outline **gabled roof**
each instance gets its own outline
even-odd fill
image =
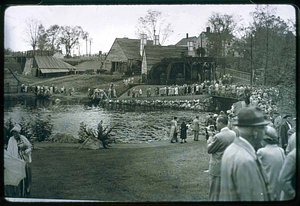
[[[195,36],[192,37],[184,38],[179,41],[179,42],[174,45],[178,46],[187,46],[187,43],[191,41],[194,41],[198,38]]]
[[[116,38],[115,42],[116,42],[119,44],[127,58],[128,59],[137,59],[141,58],[140,53],[140,39],[136,39],[120,38]],[[151,40],[147,40],[147,45],[153,45],[153,41]]]
[[[144,47],[144,51],[146,55],[147,65],[150,66],[160,62],[162,59],[167,58],[181,58],[183,53],[186,54],[188,50],[188,48],[187,47],[177,46],[165,46],[151,45],[147,45]]]
[[[50,56],[34,56],[34,58],[36,61],[38,68],[43,69],[72,69],[70,70],[76,69],[75,67],[57,58]]]

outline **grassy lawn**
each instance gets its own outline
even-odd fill
[[[144,147],[140,145],[122,147],[122,145],[117,145],[107,150],[102,149],[96,150],[78,149],[78,147],[62,146],[56,146],[42,147],[33,151],[33,161],[31,164],[33,179],[32,198],[91,200],[114,201],[119,201],[123,202],[130,201],[205,201],[208,197],[208,184],[209,175],[203,171],[208,169],[209,156],[206,150],[206,142],[202,136],[202,140],[197,142],[190,140],[186,144],[174,143],[176,144],[167,143],[159,145]]]

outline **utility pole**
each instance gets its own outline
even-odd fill
[[[90,45],[90,51],[89,56],[91,56],[91,50],[92,38],[89,39]]]

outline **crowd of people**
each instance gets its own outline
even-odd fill
[[[283,118],[276,120],[278,125],[275,128],[275,118],[271,121],[267,117],[263,110],[256,106],[249,105],[241,109],[238,113],[237,118],[229,121],[226,114],[218,115],[216,121],[213,117],[208,124],[214,123],[217,130],[216,134],[209,132],[207,143],[208,152],[211,156],[209,168],[210,178],[210,188],[209,199],[212,201],[267,201],[290,200],[295,197],[295,166],[295,150],[296,146],[295,142],[296,136],[295,124],[292,128],[291,115],[283,115]]]
[[[88,88],[88,97],[93,99],[94,100],[109,100],[113,98],[117,98],[117,94],[116,89],[115,89],[113,84],[111,84],[107,90],[96,88],[90,89],[92,88]]]
[[[266,117],[269,115],[268,111],[255,105],[249,104],[239,109],[235,118],[222,111],[218,114],[209,114],[205,122],[206,137],[207,143],[207,151],[210,155],[209,168],[209,201],[269,201],[290,200],[295,197],[296,185],[296,123],[294,118],[290,114],[278,115],[274,118]],[[190,125],[183,120],[180,127],[176,116],[171,122],[170,137],[170,142],[174,143],[179,141],[179,134],[182,143],[186,143],[186,129],[191,128],[193,132],[193,137],[194,141],[198,141],[199,133],[201,129],[198,115],[196,117]]]
[[[21,87],[21,93],[33,93],[37,95],[38,96],[45,97],[49,97],[53,94],[57,94],[72,95],[75,93],[75,89],[76,88],[72,87],[68,89],[65,87],[58,88],[58,87],[53,85],[53,84],[50,86],[41,85],[43,86],[38,85],[34,86],[30,86],[27,84],[22,84]]]
[[[134,77],[129,77],[131,78],[123,79],[123,83],[126,87],[130,85],[128,84],[133,84],[134,82]]]

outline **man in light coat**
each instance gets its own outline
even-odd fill
[[[219,116],[216,121],[216,126],[218,131],[220,131],[219,133],[214,136],[213,137],[211,132],[209,132],[209,136],[210,136],[207,142],[207,145],[208,153],[211,154],[209,165],[210,181],[209,201],[219,201],[220,189],[220,178],[221,159],[223,154],[225,150],[234,140],[236,136],[235,132],[232,132],[234,131],[228,129],[227,124],[228,126],[228,120],[226,116]]]
[[[200,122],[199,121],[199,116],[195,116],[197,117],[193,120],[193,129],[194,137],[194,141],[198,141],[199,133],[199,128],[200,130],[199,126]]]
[[[262,110],[257,107],[245,107],[239,111],[237,122],[232,124],[238,126],[240,137],[235,138],[234,142],[227,147],[222,157],[221,166],[221,177],[220,200],[223,201],[269,201],[266,179],[266,176],[257,159],[255,148],[259,148],[265,132],[265,125],[269,124],[269,122],[265,120]]]
[[[266,173],[268,184],[268,189],[271,200],[278,201],[280,200],[280,193],[281,191],[279,186],[278,177],[281,169],[284,162],[285,156],[284,150],[280,147],[277,145],[278,141],[277,133],[275,129],[269,126],[267,126],[263,140],[266,144],[266,146],[262,148],[258,149],[257,154],[259,160],[263,168]]]

